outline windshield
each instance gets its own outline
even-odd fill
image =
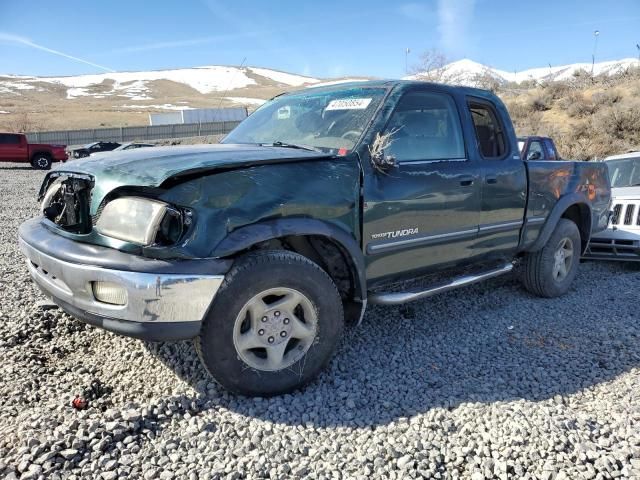
[[[617,188],[635,186],[640,186],[640,157],[615,160],[610,160],[605,162],[609,170],[612,188]]]
[[[280,143],[311,147],[332,153],[349,151],[355,146],[386,92],[385,88],[357,87],[327,89],[304,91],[276,98],[262,106],[246,119],[225,138],[222,143],[259,144],[269,144]]]

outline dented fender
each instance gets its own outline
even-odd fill
[[[194,211],[193,223],[188,237],[183,240],[180,245],[156,252],[164,256],[201,258],[230,255],[233,251],[232,244],[250,246],[236,239],[243,238],[243,233],[233,233],[253,225],[263,224],[242,232],[264,232],[267,225],[272,225],[271,232],[275,235],[296,219],[314,220],[326,226],[325,232],[334,229],[345,233],[356,245],[360,244],[360,217],[359,198],[360,186],[359,165],[356,156],[347,156],[323,160],[265,165],[220,172],[196,177],[173,186],[160,195],[160,200]],[[261,234],[255,236],[256,241],[265,236]]]

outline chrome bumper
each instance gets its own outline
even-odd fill
[[[146,273],[109,269],[96,266],[73,263],[58,259],[35,248],[20,238],[20,247],[27,258],[27,264],[33,279],[44,292],[65,309],[66,305],[73,307],[74,312],[79,311],[96,317],[133,322],[156,323],[201,322],[224,278],[224,275]],[[112,282],[123,287],[127,293],[126,304],[121,306],[100,302],[94,297],[92,283],[97,281]]]

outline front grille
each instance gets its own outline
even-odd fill
[[[613,210],[613,214],[611,220],[611,225],[614,226],[620,225],[635,226],[640,226],[640,202],[636,201],[625,201],[615,204]]]
[[[625,225],[630,225],[632,224],[634,209],[635,211],[635,205],[631,204],[629,204],[628,206],[627,204],[624,222]]]
[[[613,210],[612,224],[615,225],[619,224],[620,214],[622,209],[622,205],[620,204],[616,204]]]

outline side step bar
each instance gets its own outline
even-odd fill
[[[456,278],[447,283],[435,286],[426,290],[418,291],[414,291],[382,293],[373,293],[369,294],[368,299],[371,303],[376,304],[395,305],[417,300],[458,288],[469,285],[510,272],[513,268],[513,264],[509,263],[501,267],[477,274],[473,275],[467,275]]]

